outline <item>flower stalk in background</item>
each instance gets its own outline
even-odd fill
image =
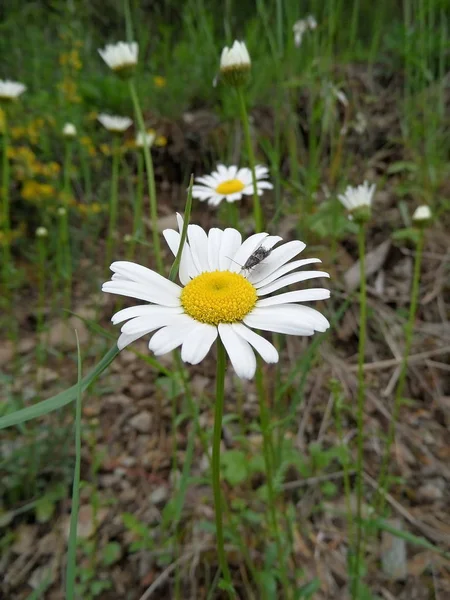
[[[162,271],[163,268],[159,237],[156,190],[153,163],[149,145],[143,142],[147,134],[142,111],[133,75],[137,66],[139,50],[138,43],[131,41],[107,45],[104,50],[99,50],[99,52],[105,62],[118,76],[128,81],[129,91],[132,102],[139,131],[142,136],[145,165],[146,169],[150,203],[150,211],[152,234],[152,241],[158,270]]]
[[[41,226],[37,228],[35,233],[37,246],[38,264],[38,298],[36,316],[37,314],[37,322],[36,329],[38,341],[36,347],[36,360],[38,368],[44,364],[45,360],[45,345],[43,337],[44,325],[44,318],[46,301],[45,284],[47,277],[46,268],[48,231],[45,227]],[[38,385],[41,384],[38,377]]]
[[[354,553],[351,557],[350,571],[352,575],[352,598],[358,599],[363,548],[362,510],[364,490],[363,481],[364,425],[365,391],[364,364],[367,327],[367,300],[365,260],[366,250],[366,226],[371,216],[371,209],[372,201],[375,190],[375,184],[370,186],[366,181],[357,187],[348,186],[343,194],[337,196],[349,213],[349,218],[358,224],[358,249],[360,272],[360,308],[358,354],[358,379],[357,402],[357,453],[356,476],[356,494],[357,500],[356,514],[356,536]]]
[[[400,412],[406,380],[407,369],[413,336],[419,296],[421,268],[425,238],[425,233],[432,220],[432,212],[426,204],[417,208],[412,217],[413,225],[417,231],[416,249],[408,319],[405,328],[405,344],[397,386],[395,392],[393,412],[390,422],[377,486],[378,492],[375,504],[375,510],[378,515],[383,516],[385,502],[389,489],[389,483],[388,479],[392,445],[395,439],[396,427]]]
[[[64,211],[60,215],[60,223],[62,227],[62,277],[64,281],[64,307],[66,308],[65,317],[68,318],[71,301],[72,275],[72,256],[70,235],[69,228],[69,205],[72,194],[71,185],[72,158],[73,156],[73,141],[76,136],[76,129],[74,125],[70,123],[66,123],[62,131],[65,144],[65,149],[63,169],[63,187]]]
[[[252,177],[253,195],[253,212],[256,232],[261,232],[263,225],[263,217],[259,198],[255,159],[252,141],[250,131],[250,127],[244,91],[244,86],[249,80],[251,73],[251,60],[245,43],[236,40],[231,47],[225,47],[222,51],[220,62],[220,74],[225,82],[236,89],[238,97],[241,121],[243,127],[245,140]]]

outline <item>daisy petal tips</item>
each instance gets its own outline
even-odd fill
[[[21,83],[8,80],[0,80],[0,100],[8,101],[17,99],[26,89],[25,85]]]
[[[251,62],[250,56],[245,43],[235,40],[232,46],[223,48],[220,60],[220,73],[228,84],[235,86],[239,86],[245,83],[250,76]]]
[[[193,187],[192,192],[193,197],[202,201],[207,201],[210,206],[217,207],[224,200],[230,203],[241,200],[243,195],[253,195],[252,173],[250,169],[246,168],[239,169],[235,166],[226,167],[226,166],[219,164],[217,170],[208,175],[196,178],[196,183]],[[256,166],[255,170],[258,195],[261,196],[265,189],[272,189],[273,185],[267,180],[268,174],[268,169],[263,166]]]
[[[358,222],[366,222],[370,217],[371,208],[373,196],[376,188],[375,184],[370,185],[366,180],[363,184],[356,187],[348,186],[343,194],[338,195],[338,198],[350,214],[350,218]]]
[[[236,373],[242,379],[252,379],[256,368],[255,350],[266,363],[276,363],[279,359],[277,350],[269,341],[252,329],[295,335],[309,336],[329,329],[329,322],[321,313],[302,303],[326,299],[330,294],[326,288],[310,288],[273,294],[288,285],[320,277],[329,277],[325,272],[299,270],[303,266],[320,261],[316,259],[293,260],[306,246],[300,241],[281,243],[281,237],[261,233],[253,235],[243,241],[238,230],[214,228],[207,232],[197,225],[189,225],[186,242],[183,249],[179,275],[181,285],[172,282],[146,267],[125,261],[114,262],[111,266],[113,273],[111,280],[103,284],[102,291],[141,300],[146,303],[120,310],[111,318],[114,324],[122,324],[117,346],[122,349],[143,336],[152,334],[148,347],[158,356],[180,347],[182,360],[191,364],[199,364],[205,357],[219,335]],[[177,253],[181,235],[178,231],[165,230],[163,234],[173,254]],[[180,233],[183,221],[179,216]]]
[[[106,64],[115,72],[119,75],[126,78],[132,75],[138,62],[138,44],[135,42],[128,43],[124,42],[118,42],[115,44],[106,45],[104,49],[99,49],[98,52]]]

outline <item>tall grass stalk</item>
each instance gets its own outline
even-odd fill
[[[157,205],[156,190],[153,164],[150,149],[148,145],[144,144],[143,148],[150,202],[150,211],[152,235],[152,240],[156,263],[159,273],[163,273],[163,265],[160,245],[158,225]],[[130,95],[133,103],[136,118],[139,130],[145,139],[146,132],[143,115],[138,96],[134,79],[130,78],[128,83]]]
[[[253,211],[255,226],[255,232],[261,232],[263,228],[263,218],[260,201],[257,188],[256,170],[255,159],[251,137],[250,130],[249,119],[246,104],[245,95],[242,86],[238,86],[237,89],[241,118],[247,150],[248,158],[252,175],[253,191]]]
[[[137,178],[136,191],[133,212],[133,229],[132,238],[129,245],[129,259],[133,261],[136,241],[141,239],[142,233],[143,192],[144,160],[143,151],[139,148],[137,152]]]
[[[9,193],[10,181],[10,173],[8,152],[9,144],[9,138],[7,116],[7,112],[4,108],[3,113],[3,129],[2,133],[3,137],[2,152],[2,172],[1,193],[2,209],[1,213],[4,239],[3,240],[3,248],[2,267],[3,279],[5,287],[5,292],[10,288],[9,283],[9,277],[11,257],[10,246],[10,197]]]
[[[214,422],[212,460],[212,483],[215,512],[216,534],[219,565],[224,581],[223,587],[232,599],[235,595],[224,546],[223,519],[223,513],[220,470],[220,457],[221,443],[222,423],[224,403],[224,386],[226,366],[226,355],[224,346],[218,336],[217,344],[216,392]]]
[[[425,235],[425,231],[422,227],[419,232],[414,263],[414,269],[408,320],[405,327],[405,346],[400,369],[400,373],[395,393],[393,412],[389,425],[387,440],[384,449],[384,453],[378,481],[378,493],[375,506],[377,513],[381,515],[383,514],[386,496],[389,490],[389,483],[388,479],[391,449],[393,443],[395,438],[396,428],[396,424],[398,420],[403,397],[403,393],[406,381],[408,360],[412,342],[414,329],[414,325],[417,309],[419,293],[421,267]]]
[[[120,139],[118,135],[114,135],[112,147],[112,163],[111,186],[110,194],[109,215],[108,236],[106,246],[106,260],[105,267],[107,271],[111,263],[112,254],[115,243],[117,222],[118,202],[119,171],[120,155]]]
[[[45,236],[37,235],[37,239],[38,277],[38,298],[36,316],[37,320],[36,327],[37,336],[36,357],[37,366],[39,367],[43,365],[45,361],[45,342],[43,338],[44,326],[44,314],[46,303],[45,285],[47,277],[46,269],[47,255],[47,250],[48,238]]]
[[[70,527],[67,558],[66,575],[66,600],[74,600],[75,596],[76,562],[77,530],[80,490],[81,451],[81,409],[82,387],[81,383],[82,379],[81,356],[78,336],[75,331],[77,346],[78,377],[77,388],[75,427],[75,463],[72,496]]]
[[[64,290],[64,306],[66,309],[66,317],[68,316],[71,302],[72,272],[72,257],[69,227],[69,204],[71,193],[70,177],[72,168],[72,159],[73,151],[71,139],[65,139],[65,147],[63,171],[63,188],[64,206],[65,210],[63,215],[61,216],[62,230],[63,237],[62,241]]]
[[[277,550],[280,569],[280,575],[284,593],[283,597],[287,600],[291,597],[287,569],[287,558],[277,519],[276,498],[274,483],[275,455],[273,446],[272,433],[266,395],[265,391],[261,366],[261,361],[258,360],[256,375],[256,384],[258,393],[260,413],[260,421],[263,440],[263,449],[266,477],[270,520]]]
[[[360,312],[359,335],[358,358],[358,380],[357,403],[357,450],[356,473],[356,522],[355,559],[352,586],[352,598],[356,600],[359,596],[360,573],[362,560],[363,538],[362,508],[364,488],[363,481],[364,424],[365,389],[364,370],[365,347],[366,343],[367,317],[367,297],[366,284],[365,261],[366,231],[364,223],[360,223],[358,233],[358,242],[360,273]]]

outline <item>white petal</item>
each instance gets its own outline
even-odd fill
[[[264,232],[260,233],[254,234],[245,240],[235,254],[231,257],[233,261],[230,265],[229,270],[233,272],[240,272],[248,259],[253,252],[259,247],[264,245],[263,243],[264,239],[268,237],[268,234]]]
[[[234,369],[237,375],[241,378],[246,379],[250,379],[254,376],[256,368],[256,358],[250,344],[241,337],[235,332],[230,324],[219,324],[218,328],[220,337]]]
[[[190,281],[190,279],[198,275],[199,273],[196,268],[193,261],[191,251],[187,240],[185,240],[179,268],[179,278],[182,284],[185,285]],[[170,249],[175,257],[177,253],[182,235],[174,230],[168,229],[163,231],[163,235]]]
[[[208,259],[208,241],[206,232],[198,225],[188,225],[188,238],[194,264],[199,272],[200,273],[210,270]]]
[[[258,288],[258,296],[263,296],[273,292],[281,288],[291,284],[307,280],[323,277],[329,278],[329,274],[325,272],[321,271],[299,271],[301,272],[292,273],[279,278],[267,285]]]
[[[111,264],[110,269],[114,272],[136,283],[146,285],[160,289],[163,292],[173,295],[179,295],[181,291],[180,286],[151,270],[145,267],[135,263],[126,261],[116,261]]]
[[[117,342],[117,346],[119,350],[123,350],[124,348],[138,339],[149,333],[151,333],[154,329],[152,328],[147,331],[134,334],[135,335],[130,335],[122,333],[119,337]]]
[[[248,327],[292,335],[311,335],[316,331],[322,332],[327,330],[330,326],[328,320],[318,311],[310,307],[301,305],[289,305],[291,304],[268,307],[256,308],[244,318],[244,322]]]
[[[182,344],[188,338],[199,323],[187,315],[183,315],[185,318],[180,322],[165,327],[156,332],[152,337],[149,343],[149,348],[157,356],[164,354],[173,350]]]
[[[241,191],[236,193],[226,195],[226,198],[227,202],[232,202],[240,200],[242,197]]]
[[[114,314],[111,320],[113,324],[118,324],[126,320],[141,316],[158,316],[163,314],[168,315],[177,315],[184,311],[181,306],[176,308],[153,305],[145,305],[140,305],[126,308],[121,310]]]
[[[247,278],[257,288],[259,288],[270,283],[276,279],[300,267],[321,262],[321,260],[316,258],[309,259],[304,259],[287,263],[281,267],[272,271],[272,266],[267,267],[265,262],[255,267]],[[270,270],[271,272],[265,275]]]
[[[232,326],[233,330],[241,337],[251,344],[261,356],[266,363],[276,363],[279,359],[278,353],[275,347],[267,340],[240,323],[233,323]]]
[[[223,234],[223,230],[216,228],[211,228],[208,233],[208,260],[211,270],[214,271],[219,269],[219,261],[220,251]]]
[[[306,246],[303,242],[296,240],[288,242],[274,249],[270,255],[265,259],[264,263],[254,269],[255,272],[253,277],[248,279],[253,282],[256,282],[266,277],[275,270],[279,268],[289,261],[302,251]],[[257,274],[261,274],[260,278],[255,277]]]
[[[230,178],[229,175],[228,170],[227,166],[226,168],[223,164],[218,164],[217,167],[217,171],[221,177],[224,181]]]
[[[330,297],[330,291],[323,288],[312,288],[308,289],[298,290],[277,295],[262,299],[257,301],[256,307],[273,306],[279,304],[313,301],[326,299]]]
[[[163,313],[158,315],[146,315],[133,318],[125,323],[121,328],[121,332],[127,335],[134,335],[140,333],[142,336],[146,332],[164,327],[164,326],[182,324],[185,320],[186,315],[182,313],[175,315],[165,314]]]
[[[227,270],[230,268],[230,264],[233,264],[231,260],[240,246],[242,241],[242,237],[240,233],[235,229],[231,228],[226,228],[223,233],[220,251],[219,262],[219,270]]]
[[[196,327],[191,332],[188,339],[183,342],[181,350],[181,357],[183,361],[192,364],[198,364],[204,359],[218,335],[217,327],[212,325],[202,323],[198,323]]]
[[[110,281],[103,284],[102,289],[103,292],[126,296],[140,300],[146,301],[165,306],[175,307],[180,306],[180,299],[181,288],[179,288],[179,292],[176,294],[163,289],[151,286],[147,284],[141,284],[131,281]]]

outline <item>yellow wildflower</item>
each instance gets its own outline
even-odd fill
[[[166,78],[165,78],[162,76],[154,76],[153,79],[153,81],[155,85],[155,87],[160,88],[164,88],[167,84]]]

